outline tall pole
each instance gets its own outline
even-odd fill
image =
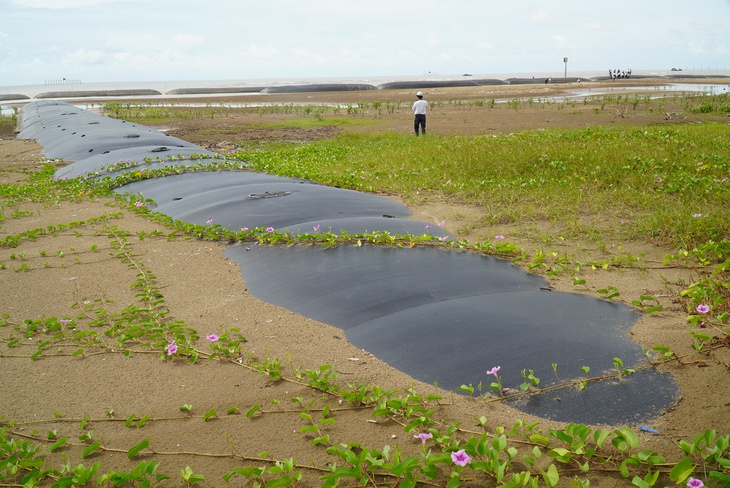
[[[567,78],[567,69],[568,57],[564,57],[563,62],[564,60],[565,67],[564,78]]]

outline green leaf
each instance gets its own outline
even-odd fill
[[[67,443],[67,438],[63,437],[58,440],[49,446],[49,452],[53,452],[61,447]]]
[[[149,439],[145,439],[140,442],[140,443],[135,446],[134,446],[128,450],[127,455],[128,459],[132,459],[141,451],[149,446]]]
[[[318,437],[312,440],[312,445],[325,444],[330,444],[329,434],[324,435],[326,436]]]
[[[599,448],[602,448],[604,443],[610,434],[610,431],[604,431],[600,429],[597,429],[594,433],[594,440]]]
[[[670,474],[670,479],[676,483],[679,484],[685,481],[691,474],[695,467],[690,457],[685,457],[671,469]]]
[[[547,446],[550,442],[549,438],[538,434],[534,434],[529,437],[531,442],[541,444]]]
[[[203,419],[204,421],[208,421],[208,420],[216,415],[216,409],[214,408],[207,412],[203,415]]]
[[[247,411],[246,416],[249,419],[253,417],[254,415],[261,407],[261,406],[257,404]]]
[[[635,476],[632,480],[632,485],[636,486],[640,488],[651,488],[652,485],[648,483],[638,476]]]
[[[81,456],[83,460],[96,451],[101,447],[100,443],[98,441],[93,443],[85,449],[83,450]]]
[[[573,456],[571,452],[564,448],[557,448],[550,450],[547,454],[551,457],[562,463],[567,463],[571,460]]]
[[[546,472],[543,472],[543,477],[547,485],[551,487],[556,485],[559,480],[559,474],[557,469],[555,465],[551,464]]]
[[[635,433],[629,428],[625,427],[625,428],[618,429],[614,432],[623,438],[626,442],[630,448],[634,449],[639,446],[639,440]]]

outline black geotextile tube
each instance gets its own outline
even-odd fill
[[[248,243],[227,248],[225,256],[239,263],[247,287],[255,297],[343,329],[349,341],[417,379],[456,392],[461,385],[488,385],[497,379],[485,373],[497,365],[506,394],[518,391],[529,369],[541,380],[541,388],[556,382],[552,364],[564,381],[586,376],[580,368],[588,365],[591,377],[609,373],[614,369],[613,358],[620,357],[625,368],[635,368],[645,360],[641,346],[630,339],[629,330],[639,316],[631,307],[585,295],[551,291],[544,278],[526,273],[505,260],[438,246],[438,239],[452,239],[439,225],[410,220],[408,208],[384,197],[322,185],[315,182],[242,170],[190,173],[143,180],[118,188],[116,192],[138,194],[157,203],[152,209],[179,220],[202,225],[219,225],[232,230],[262,228],[266,232],[319,233],[331,230],[351,234],[382,231],[434,236],[436,246],[404,248],[352,244],[326,248],[318,246],[271,246]],[[60,102],[31,102],[21,112],[21,135],[46,140],[52,151],[78,152],[80,139],[95,151],[56,172],[58,178],[80,175],[105,177],[103,167],[125,162],[123,171],[174,165],[206,164],[206,160],[193,158],[194,152],[203,150],[191,144],[183,148],[148,143],[150,139],[174,140],[142,126],[97,116]],[[591,382],[583,392],[574,386],[509,401],[512,405],[528,413],[565,422],[621,424],[648,421],[676,403],[680,393],[672,376],[649,368],[615,380]],[[170,161],[166,156],[180,150],[182,159]],[[116,147],[120,138],[131,143],[128,147]]]
[[[262,90],[261,93],[273,94],[278,93],[294,93],[309,92],[358,91],[375,90],[378,88],[369,84],[351,84],[341,83],[339,84],[309,84],[291,85],[269,86]]]

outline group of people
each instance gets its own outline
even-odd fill
[[[630,69],[626,70],[612,69],[614,70],[609,69],[608,72],[609,72],[609,76],[611,79],[615,79],[630,78],[632,70]]]

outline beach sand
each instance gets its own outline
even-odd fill
[[[29,359],[45,335],[30,334],[13,348],[0,341],[0,414],[16,436],[31,438],[47,450],[49,430],[74,445],[47,454],[48,465],[57,469],[67,458],[71,464],[101,462],[103,469],[131,470],[140,460],[159,460],[159,471],[173,476],[170,486],[179,486],[179,470],[187,466],[205,476],[205,485],[223,486],[222,474],[237,467],[271,465],[251,458],[290,459],[321,468],[336,460],[311,440],[326,434],[333,445],[355,442],[378,450],[389,444],[417,456],[421,444],[395,419],[374,416],[371,408],[360,409],[306,386],[301,374],[326,363],[339,373],[338,384],[369,384],[402,392],[411,387],[420,394],[441,393],[445,398],[441,405],[430,404],[441,430],[454,421],[470,431],[481,431],[475,419],[485,416],[487,430],[492,434],[497,426],[511,427],[517,419],[536,420],[503,404],[471,400],[416,381],[347,342],[343,331],[257,300],[247,290],[237,266],[222,256],[227,243],[188,238],[165,239],[170,230],[126,210],[110,199],[82,200],[49,205],[30,203],[3,206],[0,238],[63,223],[86,221],[86,225],[20,241],[18,248],[0,247],[0,310],[4,321],[3,339],[16,334],[14,328],[26,320],[75,319],[83,309],[91,316],[95,307],[117,313],[136,301],[132,286],[138,271],[118,258],[112,242],[127,234],[127,250],[151,274],[169,312],[166,320],[184,321],[203,336],[237,327],[246,338],[242,352],[260,360],[280,358],[284,380],[275,381],[266,375],[234,362],[167,360],[141,347],[130,355],[89,346],[81,357],[70,357],[77,345],[48,347],[38,360]],[[646,294],[663,295],[664,313],[642,317],[632,331],[634,339],[649,349],[658,342],[685,356],[688,365],[667,364],[660,369],[675,374],[682,391],[681,402],[650,424],[663,435],[639,434],[644,448],[667,452],[676,439],[690,439],[707,428],[730,433],[730,384],[728,348],[707,357],[695,352],[687,335],[684,313],[671,294],[697,276],[688,270],[660,267],[605,273],[591,281],[591,287],[616,286],[626,298]],[[472,101],[531,97],[535,100],[578,88],[555,84],[423,90],[432,107],[428,117],[428,132],[491,135],[538,128],[689,123],[708,118],[684,113],[680,104],[668,100],[662,113],[632,110],[630,104],[619,104],[596,111],[597,104],[527,105],[512,111],[506,102],[489,109]],[[233,151],[239,141],[283,140],[304,141],[330,137],[342,130],[412,133],[412,117],[408,108],[378,112],[371,106],[356,116],[374,123],[347,127],[267,128],[262,126],[299,115],[230,109],[224,114],[147,124],[207,148],[223,152]],[[411,206],[414,219],[428,222],[446,220],[449,231],[471,241],[488,240],[498,233],[524,236],[515,243],[525,248],[550,247],[538,241],[536,229],[551,230],[548,222],[530,222],[507,229],[484,225],[479,208],[439,201],[424,205],[393,195]],[[34,141],[15,140],[11,130],[2,129],[0,143],[0,181],[16,182],[26,178],[45,160]],[[410,105],[415,90],[258,95],[269,103],[343,103],[400,101]],[[622,252],[647,253],[648,262],[659,261],[671,250],[641,242],[607,242],[609,251],[623,245]],[[87,431],[105,448],[83,461],[79,454],[89,443],[78,438]],[[620,476],[595,472],[590,475],[594,486],[624,486]],[[576,292],[568,275],[548,278],[555,290]],[[129,461],[125,452],[147,438],[150,444],[144,455]],[[310,422],[299,416],[305,405],[322,432],[299,433]],[[322,472],[306,469],[303,486],[319,486]],[[251,96],[192,99],[215,104],[224,101],[253,101]],[[334,423],[322,425],[320,408],[329,403]],[[144,425],[125,427],[125,419],[151,417]],[[581,83],[580,90],[604,88],[605,83]],[[584,243],[562,243],[558,247],[566,253]],[[201,337],[196,347],[207,352],[210,343]],[[553,422],[541,420],[542,430],[560,426]],[[138,238],[157,231],[163,237]],[[216,414],[205,422],[202,416],[215,410]],[[14,271],[25,262],[30,271]],[[190,413],[179,410],[182,405],[192,405]],[[473,484],[489,486],[489,480]],[[635,80],[616,80],[627,85]],[[244,482],[238,477],[232,487]]]

